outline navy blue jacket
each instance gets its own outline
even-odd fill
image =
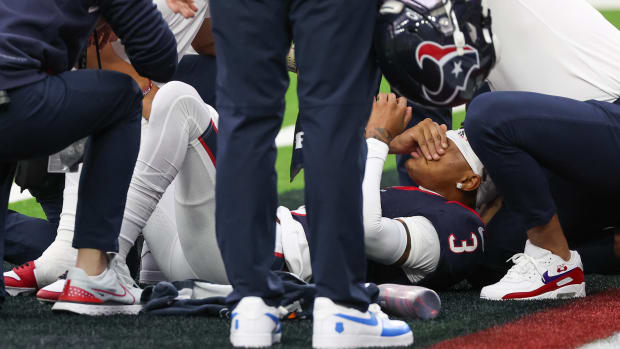
[[[79,55],[85,48],[88,37],[94,28],[100,16],[106,20],[123,43],[127,53],[136,71],[141,75],[157,81],[165,82],[170,80],[175,71],[177,61],[176,40],[159,12],[150,0],[11,0],[0,2],[0,91],[22,86],[44,79],[48,74],[56,74],[70,70],[76,62]]]

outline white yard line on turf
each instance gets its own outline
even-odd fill
[[[9,202],[15,202],[33,198],[28,190],[25,190],[22,194],[21,189],[21,188],[14,184],[11,188]]]
[[[290,125],[282,128],[278,134],[275,140],[276,147],[284,147],[293,145],[294,137],[294,133],[295,125]],[[453,108],[453,112],[459,112],[465,110],[465,105]]]
[[[602,339],[583,345],[577,349],[615,349],[620,348],[620,332],[618,332],[613,335],[607,338]]]

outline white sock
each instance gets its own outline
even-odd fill
[[[77,250],[72,247],[72,243],[74,235],[75,219],[77,204],[78,184],[81,171],[81,165],[79,171],[75,173],[68,173],[65,177],[65,188],[63,194],[63,205],[56,237],[54,242],[46,249],[40,257],[35,260],[35,275],[39,287],[44,287],[56,281],[58,277],[71,267],[75,266],[77,255]]]

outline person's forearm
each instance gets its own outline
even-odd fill
[[[382,213],[380,199],[380,184],[382,172],[389,147],[386,144],[376,139],[370,138],[366,140],[368,148],[368,152],[366,162],[365,173],[362,186],[364,227],[365,231],[376,231],[380,230],[381,219]]]
[[[388,150],[388,145],[376,139],[367,139],[368,150],[365,174],[362,188],[363,196],[363,207],[365,247],[368,258],[386,265],[390,265],[396,262],[401,256],[406,245],[406,238],[402,224],[394,220],[382,216],[380,189],[381,176]]]

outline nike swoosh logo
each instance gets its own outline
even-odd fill
[[[370,318],[366,319],[367,318],[361,318],[339,313],[334,315],[342,318],[369,326],[375,326],[379,323],[374,313],[370,313]]]
[[[265,315],[269,317],[276,325],[276,327],[274,331],[276,333],[280,333],[281,331],[281,326],[280,319],[274,315],[269,313],[265,313]]]
[[[99,6],[92,6],[88,8],[88,12],[89,14],[95,12],[99,10]]]
[[[113,292],[100,289],[95,289],[93,288],[94,291],[107,294],[112,296],[124,298],[125,297],[129,294],[133,300],[132,303],[135,303],[135,298],[132,293],[128,293],[127,289],[122,285],[121,286],[124,292],[122,295],[120,294],[113,293]]]
[[[565,272],[551,277],[548,275],[548,271],[545,271],[542,278],[543,283],[547,284],[563,277],[567,274],[573,271],[575,269],[571,269],[571,270]]]

